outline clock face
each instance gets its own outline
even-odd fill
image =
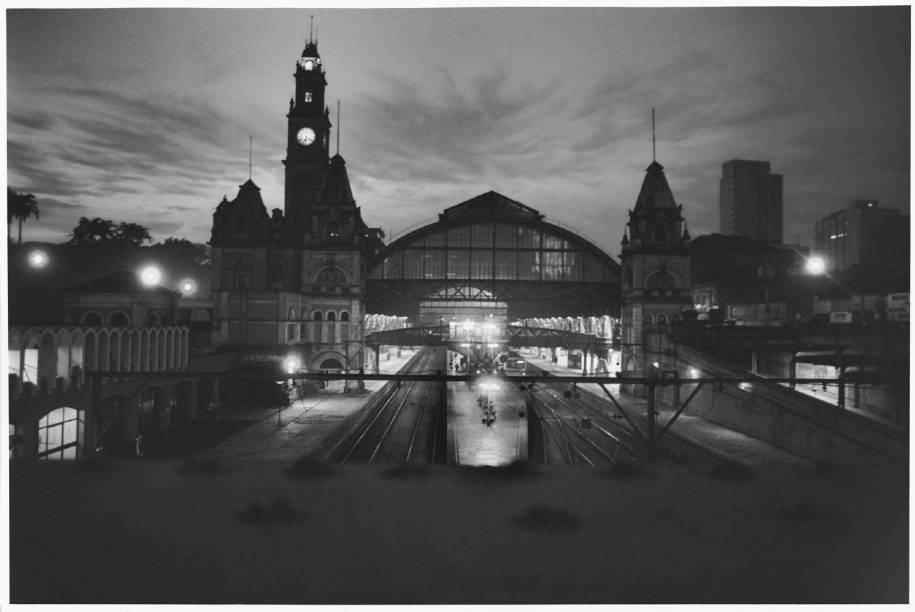
[[[300,144],[304,146],[308,146],[312,144],[315,140],[316,136],[314,130],[308,127],[305,127],[300,129],[297,133],[297,140]]]
[[[313,61],[309,59],[304,62],[304,70],[309,71],[313,70],[314,66],[314,62]]]

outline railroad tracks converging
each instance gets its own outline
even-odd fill
[[[638,451],[638,440],[607,416],[597,414],[586,406],[576,401],[574,397],[565,398],[562,391],[548,385],[540,385],[530,390],[531,404],[539,414],[542,429],[543,459],[545,464],[558,463],[594,465],[611,465],[621,458],[641,460],[645,453]]]
[[[407,462],[412,463],[428,463],[443,460],[445,448],[444,384],[439,382],[413,381],[392,381],[375,397],[367,408],[319,455],[321,460],[343,463]],[[434,373],[443,370],[445,361],[442,348],[422,350],[408,363],[402,372],[417,373]]]

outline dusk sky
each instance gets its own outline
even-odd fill
[[[36,194],[42,216],[23,225],[23,240],[64,241],[81,215],[146,224],[157,241],[172,236],[207,242],[214,209],[225,193],[231,200],[248,176],[249,135],[253,138],[253,177],[269,209],[282,207],[287,114],[296,59],[301,55],[313,13],[328,81],[327,98],[333,125],[331,154],[336,151],[336,100],[342,102],[341,152],[366,223],[384,228],[389,241],[410,227],[435,220],[441,210],[491,189],[543,212],[549,220],[573,228],[617,258],[627,212],[633,205],[651,159],[651,107],[657,112],[657,155],[694,236],[718,231],[718,184],[722,163],[733,158],[767,160],[784,179],[784,241],[811,246],[814,221],[858,198],[874,198],[909,215],[910,137],[910,8],[832,8],[348,9],[177,9],[11,10],[7,12],[7,131],[9,187]]]

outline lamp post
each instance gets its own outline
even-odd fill
[[[33,249],[28,256],[28,263],[31,268],[36,269],[41,269],[47,266],[50,260],[47,254],[42,249]]]
[[[292,375],[299,369],[299,362],[297,358],[293,356],[289,356],[285,361],[284,365],[287,374]],[[293,379],[290,377],[285,381],[278,383],[284,386],[285,400],[289,399],[288,395],[293,383]],[[285,402],[281,402],[277,414],[278,415],[277,422],[277,428],[281,427],[281,414],[283,406]]]
[[[142,284],[147,287],[152,287],[157,286],[163,281],[163,274],[161,268],[154,264],[147,264],[138,271],[139,278]]]

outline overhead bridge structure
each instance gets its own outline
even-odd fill
[[[606,349],[612,340],[588,334],[549,328],[514,326],[510,325],[504,328],[505,336],[499,339],[502,344],[512,347],[571,348],[587,350]],[[463,341],[451,336],[449,325],[436,326],[412,327],[374,332],[365,336],[365,345],[372,346],[392,345],[399,346],[453,346]]]

